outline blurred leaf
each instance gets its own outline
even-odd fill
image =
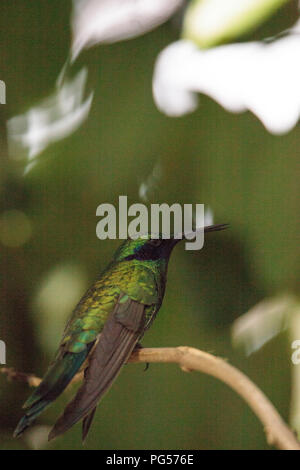
[[[263,300],[253,307],[246,313],[238,318],[234,323],[232,329],[232,341],[235,346],[242,346],[245,350],[246,354],[249,355],[261,348],[263,345],[285,329],[290,328],[294,316],[299,310],[299,303],[296,297],[288,294],[284,294],[270,299]]]
[[[193,0],[187,10],[185,15],[183,31],[183,37],[193,41],[202,48],[211,47],[236,38],[247,33],[258,26],[276,11],[280,7],[290,0]]]

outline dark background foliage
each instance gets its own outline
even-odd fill
[[[70,1],[46,0],[34,2],[4,0],[0,6],[0,78],[7,84],[7,105],[0,105],[0,211],[18,209],[26,214],[32,226],[32,237],[18,249],[1,244],[0,337],[7,344],[7,364],[23,371],[43,374],[58,344],[65,320],[82,293],[111,258],[119,241],[99,241],[96,237],[96,207],[103,202],[117,203],[119,195],[128,195],[129,203],[139,202],[138,190],[157,162],[161,161],[162,177],[149,202],[203,203],[213,208],[216,222],[230,222],[230,230],[208,236],[201,252],[184,251],[183,246],[177,248],[170,263],[168,285],[164,304],[152,328],[143,340],[144,347],[189,345],[226,357],[254,380],[271,399],[284,418],[288,419],[290,392],[290,343],[284,333],[250,357],[232,347],[230,337],[231,322],[261,299],[287,290],[295,292],[299,271],[299,173],[298,169],[300,136],[298,127],[287,135],[274,138],[252,114],[232,115],[203,95],[197,112],[184,118],[170,119],[161,114],[154,105],[151,88],[153,66],[159,50],[179,37],[178,22],[172,21],[142,37],[113,45],[99,46],[83,53],[79,62],[89,67],[89,87],[96,89],[91,113],[83,126],[70,137],[47,148],[39,158],[38,164],[24,177],[24,162],[10,159],[7,152],[6,119],[25,111],[50,93],[68,53],[70,41],[69,19],[71,6]],[[127,365],[99,407],[93,428],[85,448],[108,449],[197,449],[266,448],[262,426],[240,398],[222,384],[201,374],[186,374],[174,365],[152,365],[146,373],[141,365]],[[9,383],[0,375],[0,449],[28,449],[28,441],[12,439],[12,431],[22,413],[21,406],[30,391],[24,384]],[[295,7],[292,2],[250,37],[261,38],[282,30],[293,22]],[[79,425],[48,447],[57,449],[81,449]],[[39,424],[52,424],[69,398],[68,392],[38,419]],[[53,287],[41,296],[41,290],[50,277]],[[60,280],[67,279],[69,288]]]

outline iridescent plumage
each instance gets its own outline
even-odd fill
[[[51,439],[64,432],[79,420],[83,418],[83,440],[87,434],[92,421],[97,404],[111,385],[132,352],[155,317],[161,305],[165,289],[168,261],[173,248],[180,239],[152,239],[148,237],[135,240],[126,240],[115,254],[113,260],[82,298],[74,310],[67,324],[58,350],[53,361],[39,386],[24,404],[25,412],[15,431],[15,436],[19,436],[36,418],[45,408],[59,396],[78,371],[85,365],[84,380],[76,395],[66,408],[49,435]],[[218,225],[207,227],[206,231],[222,230],[225,226]]]

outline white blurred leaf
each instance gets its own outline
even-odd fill
[[[296,297],[287,294],[277,297],[266,299],[260,302],[243,315],[234,321],[232,328],[232,341],[235,346],[241,346],[245,349],[245,353],[249,355],[258,350],[270,340],[282,331],[290,326],[290,322],[293,315],[299,308]]]
[[[42,101],[38,106],[30,108],[25,114],[13,117],[7,122],[8,130],[8,135],[11,155],[15,158],[20,154],[24,154],[28,159],[28,166],[25,172],[33,166],[32,160],[38,155],[50,144],[66,137],[76,130],[88,116],[93,97],[93,92],[84,100],[84,95],[87,76],[87,71],[84,67],[73,79],[62,82],[59,78],[55,92],[49,97]]]
[[[276,134],[282,134],[292,129],[296,124],[300,115],[300,63],[298,59],[300,54],[300,37],[298,24],[284,36],[270,42],[252,42],[226,45],[207,50],[202,50],[196,47],[192,42],[184,40],[172,44],[163,50],[158,57],[155,67],[153,82],[153,90],[154,98],[159,109],[166,114],[172,116],[180,116],[195,110],[197,106],[197,91],[206,94],[223,106],[226,110],[236,113],[250,110],[260,119],[269,132]]]
[[[72,57],[74,61],[81,51],[98,43],[110,43],[138,36],[151,30],[169,19],[170,16],[183,4],[183,0],[73,0],[72,28],[73,32]]]

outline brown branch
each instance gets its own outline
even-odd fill
[[[26,383],[31,387],[38,387],[41,382],[41,379],[37,377],[33,374],[25,373],[14,370],[16,369],[3,367],[1,368],[0,369],[0,373],[6,375],[8,380],[11,381],[25,382]]]
[[[40,384],[42,380],[40,377],[38,377],[31,373],[26,373],[17,371],[13,368],[9,368],[3,367],[4,368],[0,368],[0,373],[1,373],[7,376],[8,381],[16,381],[26,383],[31,387],[38,387]],[[74,377],[70,384],[74,384],[80,382],[83,378],[83,372],[78,372]]]
[[[128,362],[143,362],[176,363],[180,366],[182,370],[189,372],[195,370],[205,373],[220,380],[229,386],[243,398],[259,419],[264,427],[268,443],[275,446],[280,449],[293,450],[300,450],[300,444],[293,433],[285,423],[273,405],[260,389],[243,373],[222,359],[194,348],[188,347],[179,347],[175,348],[157,348],[141,349],[134,352]]]
[[[300,444],[293,433],[288,427],[272,404],[260,389],[243,373],[222,359],[194,348],[188,347],[177,347],[173,348],[148,348],[135,350],[132,354],[128,362],[135,363],[176,363],[180,366],[182,370],[188,372],[196,370],[207,374],[220,380],[229,386],[241,396],[257,416],[263,425],[266,433],[268,443],[275,446],[280,449],[293,450],[300,450]],[[2,368],[0,372],[6,374],[10,379],[26,381],[30,386],[37,386],[41,380],[34,376],[16,372],[11,369]],[[74,378],[72,383],[77,382],[82,379],[82,373],[78,373]]]

